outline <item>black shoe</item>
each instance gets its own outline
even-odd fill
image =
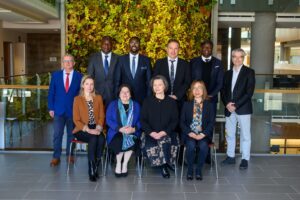
[[[128,171],[124,173],[121,173],[122,177],[127,177],[128,175]]]
[[[226,159],[221,162],[221,165],[225,166],[223,165],[228,165],[235,164],[236,163],[235,158],[234,156],[233,158],[228,156],[227,155]]]
[[[196,180],[203,180],[202,173],[200,172],[199,171],[196,175]]]
[[[241,170],[247,169],[248,167],[248,161],[244,159],[242,159],[239,167]]]
[[[115,177],[118,178],[122,177],[124,175],[121,173],[116,173],[115,171]]]
[[[97,179],[95,175],[95,162],[93,161],[89,161],[88,166],[89,164],[89,180],[92,182],[96,182]]]
[[[171,164],[166,163],[166,167],[172,171],[175,171],[175,166],[173,165],[169,165]]]
[[[95,164],[95,176],[98,180],[99,176],[99,169],[101,162],[101,158],[97,158]]]
[[[163,166],[161,168],[161,173],[163,178],[170,178],[170,175],[168,170],[167,167]]]

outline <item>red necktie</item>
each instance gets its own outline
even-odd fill
[[[66,78],[65,87],[65,91],[68,92],[69,88],[69,74],[71,73],[66,73]]]

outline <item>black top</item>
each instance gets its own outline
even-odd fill
[[[177,125],[178,121],[178,110],[177,106],[176,101],[168,96],[167,96],[162,100],[158,99],[153,96],[151,96],[146,98],[143,104],[141,114],[141,122],[142,128],[145,132],[145,134],[149,134],[154,131],[155,132],[164,131],[169,135],[173,133]]]
[[[201,58],[201,61],[204,67],[203,68],[202,80],[203,80],[207,89],[211,88],[210,87],[211,74],[212,68],[212,64],[211,60],[208,62],[204,62]]]
[[[123,104],[124,109],[126,113],[127,116],[128,114],[129,108],[129,104]]]

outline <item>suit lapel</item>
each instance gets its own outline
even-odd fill
[[[179,78],[178,77],[180,76],[181,72],[181,61],[178,57],[177,67],[176,68],[176,72],[175,76],[174,83],[178,81]]]
[[[109,67],[109,74],[113,73],[115,65],[116,65],[117,59],[116,55],[113,53],[111,55],[111,59]]]
[[[164,62],[163,65],[164,66],[165,66],[166,77],[165,77],[167,80],[169,84],[171,82],[170,77],[169,67],[168,62],[168,58],[169,57],[165,58],[163,62]]]
[[[243,77],[244,70],[244,66],[242,66],[239,73],[234,87],[233,92],[234,92],[237,87],[237,86],[240,82],[242,79],[241,77]],[[233,69],[232,70],[233,72]]]
[[[124,68],[126,69],[124,69],[126,74],[127,74],[127,78],[128,77],[132,80],[133,80],[132,73],[131,75],[130,60],[130,55],[129,54],[125,56],[126,59],[124,64]]]
[[[139,54],[137,67],[136,70],[135,77],[137,77],[141,71],[141,67],[143,67],[143,57]]]
[[[59,81],[60,79],[59,83],[60,81],[60,85],[62,85],[63,90],[66,92],[65,88],[64,77],[63,78],[64,74],[64,72],[62,69],[61,72],[59,75]]]

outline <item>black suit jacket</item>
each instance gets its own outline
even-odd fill
[[[115,94],[117,95],[119,87],[122,84],[127,84],[131,87],[133,94],[132,93],[133,99],[137,100],[141,105],[146,96],[149,96],[151,93],[150,87],[149,85],[151,77],[151,63],[149,58],[143,55],[139,54],[137,67],[136,70],[135,76],[133,79],[131,72],[130,63],[130,59],[129,54],[127,54],[120,57],[117,65],[115,71],[115,77],[114,75],[115,81]]]
[[[211,102],[207,100],[206,99],[203,103],[202,116],[202,124],[203,134],[205,134],[208,140],[211,141],[213,136],[213,130],[215,122],[215,115],[213,106]],[[192,132],[190,126],[192,122],[193,118],[193,114],[194,102],[192,101],[188,101],[186,102],[185,102],[182,108],[180,120],[180,126],[182,130],[182,137],[184,142],[186,138],[187,138],[189,133]]]
[[[233,68],[225,73],[223,87],[221,91],[221,94],[222,100],[225,106],[225,116],[229,116],[232,114],[226,109],[226,105],[230,102],[236,103],[235,104],[236,110],[235,112],[240,115],[247,114],[252,114],[253,110],[252,107],[252,103],[251,99],[253,95],[255,87],[255,74],[254,70],[249,68],[245,66],[242,66],[237,79],[233,92],[231,90],[231,85],[233,72]]]
[[[173,94],[178,98],[176,99],[180,102],[184,101],[186,94],[191,82],[190,67],[188,62],[182,59],[178,58],[177,68],[176,71],[174,83]],[[154,68],[154,71],[153,76],[159,75],[163,75],[167,80],[169,85],[169,87],[166,94],[169,95],[171,94],[171,88],[168,63],[168,58],[164,58],[156,61]]]
[[[211,60],[212,64],[212,67],[210,79],[210,85],[208,89],[207,87],[208,96],[212,96],[211,101],[212,102],[217,103],[218,99],[218,94],[222,88],[223,82],[224,73],[224,69],[220,60],[214,57],[213,56]],[[190,65],[191,65],[191,69],[192,81],[197,80],[203,80],[203,67],[204,67],[201,56],[200,56],[191,60]]]
[[[87,73],[94,78],[95,82],[95,87],[96,93],[101,95],[103,98],[105,105],[108,105],[115,98],[114,91],[114,75],[115,67],[117,63],[118,59],[118,55],[112,53],[111,58],[108,74],[107,77],[105,74],[102,56],[101,52],[97,52],[97,53],[92,54],[90,58],[89,57],[89,62],[87,70]]]

